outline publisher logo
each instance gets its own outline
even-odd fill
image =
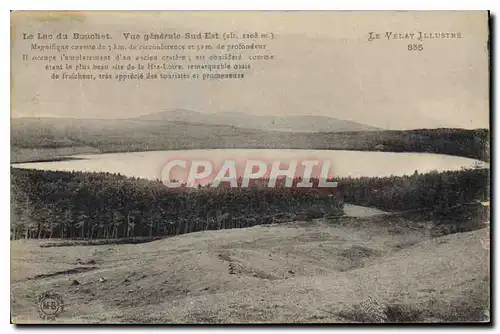
[[[38,312],[41,318],[47,320],[53,320],[59,316],[64,310],[64,305],[62,297],[58,294],[54,292],[46,292],[39,296],[37,300]]]

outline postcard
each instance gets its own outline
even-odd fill
[[[488,11],[84,11],[12,11],[11,16],[11,322],[17,324],[266,324],[483,323],[490,323],[490,20]]]

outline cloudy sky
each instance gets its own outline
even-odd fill
[[[231,111],[260,115],[323,115],[389,129],[404,129],[428,127],[460,127],[467,128],[488,127],[488,54],[487,47],[488,29],[486,12],[218,12],[179,12],[175,13],[109,13],[50,15],[17,14],[12,18],[12,117],[26,117],[125,118],[172,109],[180,108],[209,113]],[[31,41],[21,40],[22,33],[46,32],[51,33],[95,32],[112,34],[114,43],[127,45],[122,36],[123,32],[145,33],[150,32],[237,32],[274,33],[275,39],[267,42],[269,50],[241,52],[245,59],[251,54],[275,55],[277,59],[269,61],[247,61],[253,69],[246,71],[244,80],[204,81],[182,80],[102,81],[50,80],[45,61],[22,61],[22,54],[41,55],[30,50]],[[461,33],[462,39],[423,40],[424,51],[408,51],[409,40],[387,40],[384,36],[386,32],[418,34],[419,31],[431,33],[448,32]],[[128,52],[132,56],[148,54],[165,55],[177,52]],[[381,33],[381,40],[371,42],[367,40],[369,32]],[[46,51],[45,55],[60,56],[58,52]],[[219,43],[234,43],[226,41],[215,41]],[[44,45],[48,41],[36,41]]]

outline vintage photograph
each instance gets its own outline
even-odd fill
[[[11,322],[15,324],[261,324],[490,323],[490,19],[488,11],[84,11],[11,11],[11,53],[10,260]]]

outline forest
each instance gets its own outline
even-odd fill
[[[489,183],[489,169],[464,169],[459,171],[433,172],[422,174],[415,172],[412,176],[387,177],[342,178],[338,180],[345,202],[353,204],[378,208],[387,211],[404,211],[420,209],[431,209],[436,213],[446,214],[457,207],[467,205],[477,201],[488,201],[490,192]]]
[[[478,169],[422,174],[415,173],[411,176],[372,178],[338,178],[339,188],[315,189],[284,188],[280,182],[272,189],[259,184],[267,184],[266,180],[257,180],[250,188],[210,187],[168,189],[160,180],[152,181],[107,173],[63,172],[11,168],[11,238],[108,239],[142,237],[162,237],[198,231],[209,230],[248,227],[257,225],[342,215],[344,203],[368,206],[394,212],[421,210],[431,211],[434,216],[451,216],[471,204],[489,200],[489,169]]]
[[[13,239],[26,238],[51,238],[76,239],[148,237],[168,236],[205,230],[248,227],[260,224],[267,224],[303,218],[308,219],[325,215],[342,215],[343,203],[339,194],[321,196],[314,192],[296,191],[296,188],[285,188],[279,183],[273,188],[253,186],[248,188],[178,188],[174,190],[168,188],[160,181],[151,181],[135,178],[128,178],[117,174],[101,173],[67,172],[43,171],[11,168],[11,227]]]

